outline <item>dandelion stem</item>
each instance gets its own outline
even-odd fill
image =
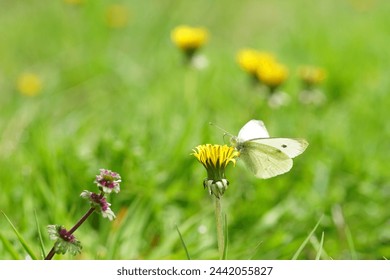
[[[219,251],[220,259],[223,259],[224,251],[224,245],[225,247],[224,241],[223,222],[222,210],[221,203],[222,197],[218,198],[214,196],[215,204],[216,225],[217,231],[218,251]]]

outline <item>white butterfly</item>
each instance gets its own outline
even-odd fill
[[[255,176],[264,179],[269,178],[288,172],[293,166],[293,158],[304,152],[308,145],[307,141],[303,139],[279,138],[270,138],[267,130],[263,122],[259,120],[250,120],[240,130],[237,137],[232,136],[231,142],[240,153],[239,159],[240,157],[249,169],[253,172]]]

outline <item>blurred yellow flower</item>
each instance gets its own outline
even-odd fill
[[[24,73],[19,76],[17,83],[17,87],[20,93],[26,96],[35,96],[39,94],[42,89],[42,82],[40,78],[40,77],[35,74],[31,73]]]
[[[310,87],[322,83],[326,77],[326,74],[324,69],[318,67],[307,65],[303,66],[300,66],[298,70],[298,74],[300,78],[305,85]]]
[[[238,63],[243,70],[251,74],[256,74],[258,68],[263,64],[272,63],[270,62],[275,62],[275,57],[270,53],[266,52],[262,52],[252,49],[243,49],[239,51],[237,55],[237,59]]]
[[[120,28],[124,27],[128,24],[129,20],[130,13],[127,7],[123,5],[117,4],[113,4],[108,7],[106,11],[106,21],[108,26],[114,28]]]
[[[198,49],[204,45],[207,41],[209,36],[208,31],[204,28],[199,28],[182,25],[173,29],[171,33],[171,39],[176,46],[190,55],[194,53]]]
[[[288,75],[288,69],[283,65],[279,63],[275,62],[269,62],[261,65],[262,66],[257,69],[257,75],[260,81],[267,86],[272,90],[280,85],[287,79]]]

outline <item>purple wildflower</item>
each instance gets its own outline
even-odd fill
[[[80,242],[76,239],[74,235],[69,233],[63,226],[57,225],[50,225],[47,227],[50,239],[55,241],[54,248],[55,253],[60,254],[64,254],[69,251],[72,255],[75,255],[81,252],[82,247]]]
[[[86,190],[81,193],[81,197],[86,199],[90,201],[92,207],[96,208],[96,211],[100,212],[104,218],[108,218],[111,222],[116,217],[112,210],[110,208],[111,204],[106,201],[106,198],[101,195],[100,195]]]
[[[100,169],[100,174],[96,176],[96,180],[94,181],[102,191],[106,193],[111,193],[113,190],[116,194],[120,191],[120,187],[119,183],[121,182],[121,178],[119,174],[110,170],[104,169]]]

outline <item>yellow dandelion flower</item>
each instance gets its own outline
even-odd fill
[[[279,86],[280,85],[287,79],[288,75],[288,69],[283,65],[279,63],[275,62],[268,62],[270,63],[265,63],[260,67],[257,70],[257,75],[260,81],[267,86],[272,90]]]
[[[318,67],[307,65],[305,66],[301,66],[298,70],[298,74],[301,80],[306,86],[311,87],[319,84],[323,82],[326,77],[326,73],[324,69]]]
[[[266,52],[262,52],[252,49],[241,49],[237,54],[237,61],[241,68],[245,71],[251,74],[256,74],[257,70],[261,65],[275,62],[275,57],[270,53]]]
[[[207,41],[209,36],[208,31],[204,28],[199,28],[182,25],[173,29],[171,33],[171,39],[175,45],[186,53],[186,54],[191,55],[198,49],[204,45]]]
[[[207,172],[207,177],[204,181],[203,184],[205,188],[208,188],[210,195],[213,194],[218,198],[222,196],[227,188],[229,183],[226,179],[225,174],[225,169],[230,162],[235,166],[236,158],[240,153],[233,148],[226,145],[214,145],[208,144],[197,146],[193,151],[192,155],[194,155],[202,165],[206,168]]]
[[[130,15],[130,13],[127,7],[123,5],[117,4],[113,4],[108,7],[106,11],[106,21],[108,26],[114,28],[120,28],[124,27],[128,24]]]
[[[35,96],[39,94],[42,89],[42,82],[40,78],[40,77],[35,74],[31,73],[25,73],[21,75],[20,75],[17,82],[17,87],[19,91],[22,95],[29,96]]]

